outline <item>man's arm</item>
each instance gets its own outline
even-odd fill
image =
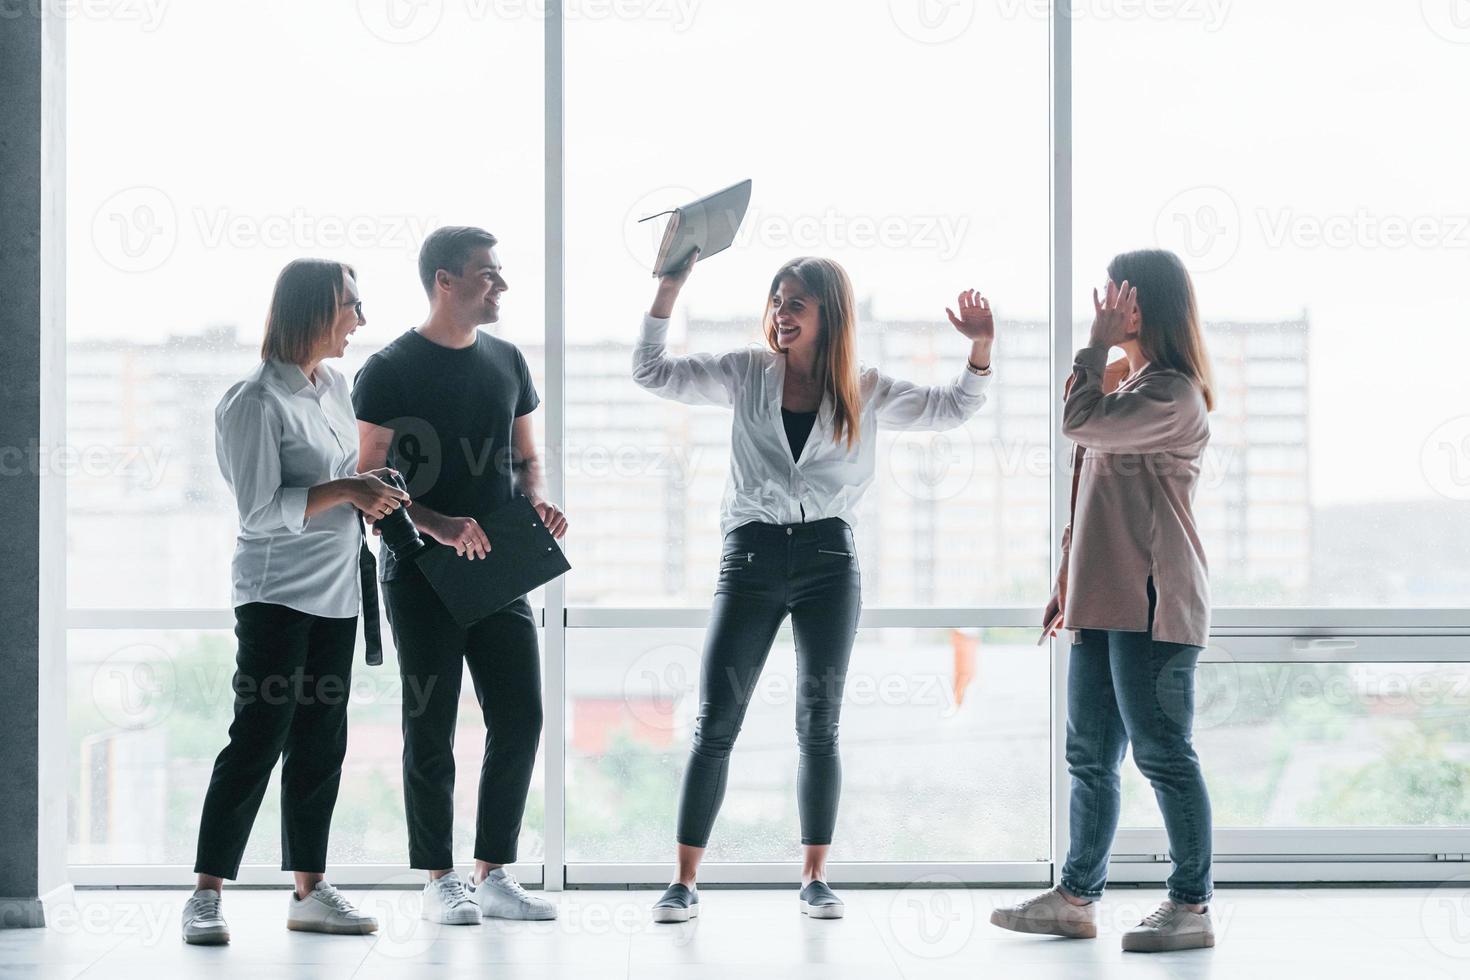
[[[412,500],[408,505],[408,513],[416,527],[436,541],[455,548],[458,554],[472,559],[485,557],[491,546],[484,532],[473,518],[444,515]],[[357,421],[359,435],[359,472],[365,472],[385,467],[388,453],[394,434],[393,430],[360,420]]]
[[[515,418],[513,425],[513,448],[517,471],[516,478],[517,489],[527,497],[535,507],[543,522],[556,539],[560,539],[566,534],[568,523],[565,514],[555,505],[546,501],[543,468],[535,445],[531,414],[527,413]]]

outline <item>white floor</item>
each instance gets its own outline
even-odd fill
[[[1195,977],[1228,978],[1470,977],[1470,889],[1459,881],[1439,888],[1353,889],[1221,889],[1214,904],[1219,945],[1213,950],[1157,955],[1123,954],[1117,938],[1162,896],[1153,890],[1115,889],[1103,902],[1098,940],[1074,941],[1014,935],[988,925],[989,910],[1030,892],[1008,890],[844,889],[849,915],[840,921],[811,921],[800,915],[795,891],[706,889],[702,894],[703,915],[692,925],[652,925],[647,916],[655,891],[573,890],[554,895],[562,914],[556,922],[512,923],[487,920],[478,927],[442,927],[418,919],[419,893],[381,890],[348,893],[383,922],[377,937],[332,937],[292,933],[284,928],[285,893],[277,890],[227,890],[224,907],[234,938],[229,947],[189,947],[180,941],[177,925],[185,891],[78,890],[76,909],[42,930],[0,930],[0,977],[173,978],[381,977],[606,978],[761,978],[900,978]]]

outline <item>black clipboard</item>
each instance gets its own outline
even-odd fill
[[[416,558],[418,566],[459,625],[466,628],[570,570],[570,563],[526,496],[518,494],[512,501],[477,519],[492,546],[485,558],[473,560],[459,556],[452,547],[433,547]]]

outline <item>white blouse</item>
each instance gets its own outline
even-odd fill
[[[981,409],[991,378],[963,368],[951,384],[928,386],[892,378],[872,367],[859,367],[860,438],[851,450],[833,439],[834,408],[825,396],[800,457],[793,461],[781,415],[786,356],[754,345],[720,354],[696,353],[671,357],[665,348],[669,319],[645,315],[641,335],[632,355],[634,382],[662,397],[692,405],[713,405],[733,408],[730,472],[722,505],[722,535],[747,522],[787,524],[837,517],[851,524],[856,506],[874,479],[877,428],[944,430],[961,425]]]
[[[296,364],[267,360],[227,391],[216,408],[216,453],[220,469],[237,502],[240,528],[232,564],[234,605],[264,601],[325,617],[356,617],[361,599],[359,560],[361,533],[355,508],[342,503],[307,518],[304,511],[310,487],[355,474],[359,457],[356,422],[345,377],[326,365],[318,365],[315,385]]]

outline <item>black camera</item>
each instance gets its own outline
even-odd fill
[[[396,560],[404,561],[419,553],[426,545],[408,514],[406,506],[400,506],[375,522],[384,545],[389,549]],[[407,488],[400,474],[395,472],[387,474],[384,481],[407,493]]]

